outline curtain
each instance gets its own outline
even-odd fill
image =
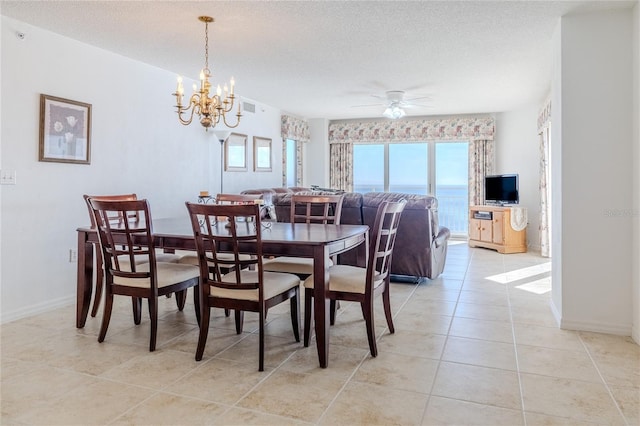
[[[310,134],[308,122],[305,120],[286,115],[281,115],[281,131],[283,150],[283,174],[282,176],[283,186],[286,186],[287,179],[286,174],[286,166],[287,162],[286,149],[286,140],[291,139],[295,141],[296,145],[296,186],[302,186],[303,167],[302,156],[302,143],[310,142]]]
[[[349,192],[353,192],[353,143],[337,143],[330,145],[330,187],[334,189],[340,189]]]
[[[538,117],[538,129],[540,144],[540,174],[539,178],[540,200],[540,220],[539,229],[541,256],[546,257],[551,257],[551,243],[550,239],[551,233],[550,172],[550,127],[551,105],[548,100]]]
[[[479,194],[478,202],[472,204],[478,204],[483,201],[483,179],[485,174],[490,173],[493,169],[493,142],[495,130],[494,117],[452,117],[439,119],[428,118],[390,121],[339,121],[330,123],[329,128],[330,158],[331,163],[330,172],[331,187],[353,191],[353,142],[367,143],[450,140],[469,141],[470,148],[476,146],[475,150],[479,150],[479,154],[472,156],[470,151],[469,159],[470,165],[470,185],[469,192],[471,201],[477,199],[471,198],[472,194]],[[471,185],[479,185],[480,189],[473,191]]]
[[[469,192],[469,205],[482,205],[484,202],[484,177],[493,173],[494,167],[494,145],[493,140],[474,140],[469,143],[469,182],[468,186]]]

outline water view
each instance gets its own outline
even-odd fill
[[[467,186],[461,185],[437,185],[435,195],[438,200],[438,212],[439,224],[448,228],[453,235],[466,237],[468,234],[468,193]],[[391,185],[388,192],[394,192],[410,194],[427,195],[426,187],[422,185]],[[373,192],[384,192],[384,186],[381,184],[366,184],[354,185],[354,192],[362,193]]]

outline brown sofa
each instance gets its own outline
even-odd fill
[[[451,235],[449,229],[438,225],[437,199],[431,196],[410,194],[370,192],[365,194],[355,193],[345,193],[341,217],[341,224],[365,224],[372,228],[378,205],[384,201],[398,201],[404,198],[407,202],[401,217],[392,263],[391,272],[396,279],[406,277],[416,281],[422,277],[433,279],[437,277],[443,272],[447,251],[447,241]],[[263,194],[268,203],[271,198],[278,221],[289,221],[291,193],[311,191],[307,188],[295,188],[285,188],[243,191],[243,193]],[[340,255],[338,263],[361,266],[365,266],[365,248],[362,244],[358,249]]]

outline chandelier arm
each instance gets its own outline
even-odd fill
[[[185,125],[189,125],[192,122],[194,114],[194,110],[193,108],[189,108],[190,112],[188,120],[186,120],[182,117],[182,113],[186,110],[183,108],[179,108],[177,112],[178,112],[178,118],[181,124]]]
[[[240,120],[241,114],[239,113],[236,114],[237,120],[237,121],[235,125],[231,125],[227,122],[226,117],[226,115],[223,115],[223,121],[226,126],[230,128],[234,128],[238,126],[240,122]]]

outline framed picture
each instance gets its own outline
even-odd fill
[[[225,171],[247,171],[247,135],[235,133],[231,133],[226,142],[225,147]]]
[[[253,140],[254,146],[254,171],[259,172],[268,172],[272,171],[272,140],[267,138],[259,137],[254,136]]]
[[[90,164],[91,109],[91,104],[40,94],[40,101],[39,161],[84,164]]]

